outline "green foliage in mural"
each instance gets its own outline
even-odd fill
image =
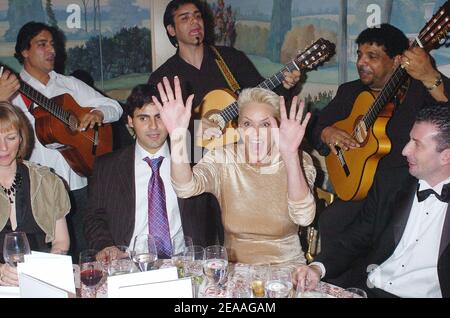
[[[305,104],[307,107],[308,111],[314,113],[319,111],[327,105],[332,100],[333,96],[333,92],[331,91],[325,92],[327,91],[323,92],[319,92],[318,95],[312,97],[309,93],[305,100]]]
[[[120,75],[134,73],[148,73],[151,69],[151,51],[150,30],[143,28],[134,27],[122,29],[112,37],[102,37],[103,67],[103,72],[105,80],[120,76]],[[68,50],[68,57],[67,74],[77,69],[81,69],[89,71],[95,80],[100,80],[101,75],[100,66],[99,53],[100,49],[99,44],[99,36],[90,38],[83,46],[74,47]]]
[[[251,26],[240,24],[236,25],[237,36],[235,46],[238,49],[243,51],[247,54],[262,56],[266,56],[266,45],[269,33],[268,29],[262,26],[255,25]]]

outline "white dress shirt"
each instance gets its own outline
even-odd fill
[[[153,160],[163,155],[164,159],[160,167],[160,175],[163,181],[166,198],[166,208],[168,219],[170,235],[172,242],[175,245],[174,254],[179,252],[184,243],[184,238],[179,207],[177,197],[172,186],[170,175],[171,171],[171,159],[167,140],[157,153],[151,154],[144,149],[137,140],[135,150],[135,177],[136,199],[136,209],[134,230],[130,244],[130,248],[133,248],[134,239],[137,235],[149,233],[148,224],[148,184],[152,174],[152,169],[144,159],[148,157]]]
[[[119,120],[123,110],[117,101],[105,97],[86,84],[76,78],[62,75],[53,71],[49,73],[50,78],[49,82],[45,85],[33,77],[23,69],[20,74],[21,79],[48,98],[52,98],[66,93],[70,94],[81,107],[93,107],[101,111],[104,115],[104,122],[107,123]],[[81,189],[87,185],[87,178],[79,176],[70,167],[64,158],[58,150],[50,149],[41,144],[37,137],[35,131],[35,144],[31,156],[29,160],[36,163],[52,168],[54,172],[64,179],[71,190]],[[34,129],[35,123],[35,119],[28,109],[20,94],[18,94],[12,101],[13,104],[21,109],[29,120]],[[33,107],[39,107],[36,103]]]
[[[437,269],[437,264],[442,233],[445,220],[448,203],[439,200],[432,194],[425,200],[419,203],[416,194],[411,210],[404,233],[392,256],[388,258],[385,262],[373,270],[369,275],[369,281],[376,287],[401,297],[425,297],[442,298]],[[438,193],[441,193],[443,185],[450,182],[449,178],[433,187],[423,180],[419,180],[420,190],[431,188]]]

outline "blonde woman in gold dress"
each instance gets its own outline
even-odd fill
[[[170,134],[172,159],[172,182],[179,197],[186,198],[206,192],[214,193],[220,203],[225,234],[225,243],[230,261],[252,264],[276,264],[290,262],[305,262],[298,235],[298,226],[308,226],[313,220],[315,215],[315,202],[311,191],[316,173],[310,156],[299,149],[310,117],[309,113],[302,119],[304,103],[297,108],[297,97],[293,100],[290,114],[287,114],[283,98],[268,90],[257,88],[243,90],[239,98],[239,131],[242,142],[225,146],[207,153],[200,162],[191,169],[186,150],[187,130],[191,113],[193,94],[183,103],[179,80],[174,78],[174,92],[167,77],[158,86],[162,103],[154,96],[153,100],[160,110],[160,115]],[[217,131],[211,133],[216,135],[221,134]]]

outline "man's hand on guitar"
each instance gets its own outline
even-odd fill
[[[360,147],[359,143],[350,135],[346,131],[333,127],[329,126],[324,128],[321,134],[321,138],[324,143],[326,143],[334,154],[338,154],[337,153],[336,147],[340,147],[342,149],[346,151]]]
[[[296,85],[299,82],[301,74],[300,71],[296,70],[295,70],[291,72],[283,72],[284,78],[282,82],[283,86],[287,89],[289,89]]]
[[[94,109],[90,112],[84,115],[78,127],[79,131],[85,131],[85,130],[94,128],[96,124],[101,127],[104,118],[104,114],[99,110]]]
[[[302,120],[305,103],[302,101],[298,106],[298,112],[297,109],[297,96],[294,97],[291,105],[289,117],[287,115],[284,97],[280,95],[280,123],[279,132],[276,131],[278,127],[275,118],[271,117],[270,119],[273,136],[278,143],[279,151],[283,158],[293,155],[298,155],[298,149],[304,137],[307,125],[311,116],[308,112]]]
[[[6,70],[3,72],[3,67],[1,67],[0,70],[2,70],[2,71],[0,75],[0,101],[7,101],[19,90],[20,86],[19,80],[17,78],[15,74],[10,72],[11,71]]]
[[[192,103],[194,95],[190,95],[187,99],[185,104],[183,101],[179,77],[175,76],[174,81],[174,85],[175,95],[167,77],[163,77],[163,83],[158,83],[157,87],[159,92],[162,103],[154,96],[151,98],[159,110],[161,118],[170,135],[178,130],[183,133],[188,129],[189,123],[191,117]]]
[[[412,77],[417,80],[423,81],[424,85],[428,87],[433,85],[439,73],[432,65],[430,55],[423,49],[418,47],[414,47],[405,51],[401,59],[401,63],[403,67],[408,73]]]
[[[212,121],[206,118],[202,118],[201,122],[196,135],[198,139],[199,138],[206,140],[210,140],[213,138],[220,138],[222,135],[222,131],[219,126],[219,125]]]

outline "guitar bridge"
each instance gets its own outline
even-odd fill
[[[336,146],[337,154],[338,159],[341,165],[344,170],[344,174],[345,173],[348,178],[350,174],[350,172],[348,166],[343,155],[342,149],[341,148]]]

